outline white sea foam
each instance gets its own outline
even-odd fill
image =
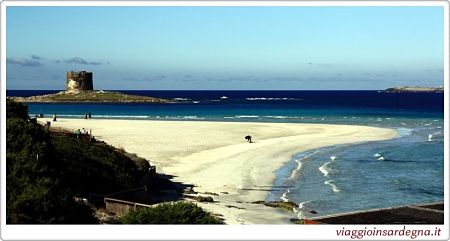
[[[296,213],[298,218],[301,219],[305,217],[304,213],[306,212],[303,211],[305,204],[312,202],[310,201],[304,201],[306,202],[302,202],[298,204],[298,208],[294,208],[293,210],[295,214]]]
[[[290,194],[290,189],[286,189],[288,190],[284,193],[282,195],[280,198],[281,199],[285,202],[289,202],[290,200],[288,197],[289,192]]]
[[[96,118],[109,119],[143,119],[152,118],[149,116],[141,116],[123,115],[97,115],[93,116]],[[66,114],[57,115],[60,117],[79,118],[84,118],[84,115],[78,115]]]
[[[201,102],[199,101],[193,101],[192,103],[196,104]]]
[[[381,157],[381,154],[380,153],[376,153],[372,156],[377,157]]]
[[[254,101],[258,101],[275,100],[298,100],[300,99],[292,98],[285,98],[287,97],[281,98],[265,97],[250,97],[248,98],[244,98],[247,100]]]
[[[433,133],[433,135],[439,135],[444,134],[443,131],[440,131]]]
[[[396,129],[400,136],[401,137],[406,136],[411,134],[413,130],[408,128],[398,128]]]
[[[284,116],[265,116],[263,117],[278,119],[287,119],[292,117]]]
[[[189,120],[187,119],[201,120],[205,119],[204,117],[192,116],[165,116],[164,119],[173,120]]]
[[[297,159],[297,160],[294,161],[298,164],[297,165],[296,169],[294,169],[292,173],[291,172],[291,176],[288,179],[288,180],[297,177],[302,167],[302,165],[301,161]]]
[[[319,167],[319,170],[322,174],[323,172],[323,174],[326,178],[332,171],[328,166],[331,162],[328,162]]]
[[[65,114],[61,114],[57,116],[62,117],[70,117],[68,118],[73,117],[71,118],[76,117],[78,118],[79,116],[80,118],[85,116],[83,115],[79,115]]]
[[[195,116],[184,116],[181,118],[186,119],[204,119],[206,118]]]
[[[381,156],[376,160],[383,161],[386,159],[382,156]]]
[[[423,125],[424,127],[432,125],[434,123],[428,123]]]
[[[188,98],[174,98],[174,100],[185,101],[191,100]]]
[[[307,159],[313,155],[318,153],[321,151],[317,151],[317,150],[313,152],[301,157],[297,159],[295,159],[295,161],[297,164],[296,168],[293,170],[289,178],[287,179],[290,180],[296,178],[300,172],[303,165],[303,161]]]
[[[239,118],[257,118],[260,116],[254,115],[237,115],[234,117]]]
[[[164,119],[175,120],[192,119],[201,120],[205,119],[204,117],[192,116],[162,116],[164,117],[158,116],[154,116],[134,115],[96,115],[93,117],[103,119]],[[84,118],[84,115],[80,115],[62,114],[63,115],[58,115],[59,117],[78,118]]]
[[[336,185],[331,182],[334,180],[328,180],[324,182],[324,184],[329,185],[330,185],[334,193],[335,192],[340,192],[340,191]]]
[[[330,156],[330,159],[334,161],[335,160],[337,159],[337,156]]]
[[[426,141],[430,142],[434,141],[432,140],[433,136],[433,134],[429,134],[428,136],[428,140]]]

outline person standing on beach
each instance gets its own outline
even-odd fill
[[[80,129],[77,129],[76,134],[77,139],[81,138],[80,137],[81,132]]]

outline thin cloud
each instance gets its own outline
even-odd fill
[[[31,55],[31,59],[36,60],[42,60],[44,59],[40,56],[36,55]]]
[[[303,77],[291,76],[277,76],[275,77],[271,77],[263,79],[262,79],[258,82],[303,82],[308,80]]]
[[[381,78],[387,77],[386,76],[386,74],[384,74],[373,72],[368,72],[364,74],[367,76]]]
[[[42,64],[41,62],[35,59],[17,58],[7,58],[7,64],[16,65],[26,67],[34,67],[41,66]]]
[[[323,68],[333,67],[333,64],[324,63],[320,63],[308,62],[307,64],[311,66],[315,66]]]
[[[149,81],[150,82],[155,81],[159,81],[164,79],[167,77],[164,75],[158,75],[156,76],[148,77],[144,78],[145,81]]]
[[[154,76],[149,76],[142,78],[131,77],[127,77],[123,78],[124,81],[141,82],[149,82],[160,81],[166,78],[166,76],[164,75],[156,75]]]
[[[246,76],[248,77],[232,77],[213,79],[215,78],[210,78],[206,79],[209,81],[220,82],[252,82],[257,83],[276,82],[296,82],[307,81],[307,79],[301,77],[291,76],[293,77],[287,76],[277,76],[273,77],[261,78],[250,76]]]
[[[90,61],[92,62],[90,62],[80,57],[73,57],[73,58],[62,60],[62,62],[66,63],[67,64],[72,64],[89,65],[100,65],[103,63],[99,62]],[[61,61],[57,60],[56,59],[56,63],[60,63]]]

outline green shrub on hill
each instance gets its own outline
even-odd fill
[[[101,143],[98,145],[72,138],[62,136],[54,136],[51,142],[55,149],[55,154],[58,161],[57,168],[64,171],[64,178],[63,182],[68,186],[81,195],[85,195],[89,193],[107,194],[121,190],[132,188],[138,186],[140,180],[148,169],[139,168],[128,158],[118,153],[111,147]]]
[[[7,154],[7,223],[98,223],[92,215],[92,210],[86,206],[73,201],[75,196],[87,197],[90,193],[105,194],[137,186],[141,177],[145,174],[145,165],[136,165],[131,159],[116,151],[112,147],[101,143],[97,145],[68,136],[53,136],[43,127],[29,120],[26,105],[7,100],[7,126],[6,130]]]
[[[7,99],[6,112],[7,118],[13,118],[13,117],[25,120],[28,119],[28,108],[26,105],[12,101],[9,99]]]
[[[7,204],[7,223],[97,223],[96,219],[92,217],[92,212],[89,207],[74,202],[71,192],[65,187],[61,185],[62,176],[52,167],[55,162],[53,154],[54,150],[50,143],[50,136],[39,126],[30,122],[25,114],[27,108],[23,105],[7,101],[7,125],[6,129],[7,135],[6,141],[7,153],[6,163],[7,171],[7,188],[6,192]]]
[[[140,208],[135,211],[130,212],[121,219],[124,224],[224,224],[221,220],[213,216],[196,205],[192,203],[188,202],[176,202],[172,203],[165,203],[149,208]]]

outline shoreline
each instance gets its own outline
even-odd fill
[[[94,136],[114,146],[147,159],[163,173],[175,176],[173,180],[195,185],[195,190],[200,193],[213,193],[214,203],[198,203],[198,205],[213,213],[222,215],[227,224],[276,224],[289,223],[293,215],[283,210],[251,203],[258,201],[265,201],[270,190],[274,183],[277,170],[290,161],[295,154],[321,147],[392,139],[398,135],[395,130],[368,126],[291,123],[241,122],[184,121],[128,120],[118,119],[60,119],[56,122],[52,122],[52,127],[61,127],[74,130],[80,128],[91,129]],[[245,134],[253,136],[255,143],[247,143],[244,139]]]

